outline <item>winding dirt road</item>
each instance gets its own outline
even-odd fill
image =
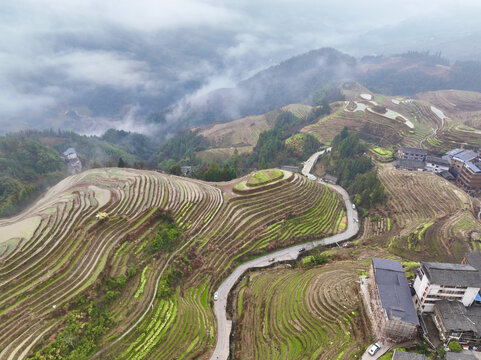
[[[253,268],[265,267],[271,265],[270,258],[275,258],[275,262],[297,259],[300,247],[304,247],[307,251],[319,246],[327,245],[337,243],[348,240],[357,235],[359,228],[357,211],[353,208],[348,194],[342,187],[335,185],[328,185],[334,190],[338,192],[342,197],[345,203],[348,220],[347,229],[342,233],[326,238],[290,247],[268,254],[247,262],[237,267],[225,281],[220,286],[218,290],[218,299],[214,305],[214,310],[217,321],[218,338],[215,350],[210,360],[227,360],[229,356],[229,340],[232,327],[232,321],[227,319],[226,309],[228,294],[237,281],[248,269]],[[320,151],[312,155],[304,164],[302,172],[305,176],[313,177],[310,173],[318,158],[324,151]],[[316,181],[323,183],[322,181],[317,179]],[[330,152],[330,148],[325,150]]]

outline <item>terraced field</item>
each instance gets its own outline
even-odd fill
[[[0,358],[18,358],[11,354],[24,354],[36,343],[31,341],[57,323],[66,305],[95,284],[103,276],[110,260],[128,255],[119,248],[125,240],[130,247],[139,244],[156,220],[158,209],[171,212],[180,227],[187,233],[203,225],[209,214],[219,209],[222,203],[221,191],[211,186],[148,172],[114,169],[88,171],[66,179],[52,189],[36,204],[26,212],[15,219],[2,220],[0,224],[2,233],[9,232],[8,237],[19,240],[1,253],[0,267],[0,290],[2,295],[0,299],[1,328],[0,335]],[[28,234],[12,231],[12,220],[36,222],[36,228]],[[109,213],[109,220],[95,220],[95,214],[100,211]],[[134,301],[131,311],[131,319],[140,310],[142,303]],[[167,254],[160,254],[155,263],[157,267],[166,261]]]
[[[235,359],[346,359],[359,358],[369,340],[369,331],[359,295],[358,275],[368,267],[359,262],[342,261],[306,270],[301,268],[293,269],[279,268],[252,273],[239,285],[236,300],[236,314],[237,318],[235,348]]]
[[[419,94],[417,97],[430,103],[444,112],[445,115],[450,118],[456,119],[462,123],[477,129],[481,129],[481,93],[468,91],[454,90],[440,90]]]
[[[305,126],[300,133],[309,133],[315,136],[323,143],[329,144],[333,137],[341,131],[344,126],[348,126],[351,131],[359,133],[361,138],[382,147],[389,147],[393,144],[425,148],[435,153],[442,153],[456,147],[462,147],[466,146],[477,147],[481,146],[481,133],[479,119],[481,108],[478,101],[481,94],[469,92],[447,91],[432,92],[419,95],[417,99],[398,99],[377,94],[369,94],[367,89],[357,85],[354,90],[343,90],[346,96],[347,102],[339,102],[331,104],[333,112],[329,115],[320,119],[317,123]],[[375,106],[385,107],[388,111],[384,114],[374,111]],[[396,113],[404,117],[391,119]],[[412,127],[405,124],[403,119],[411,123]],[[358,91],[365,91],[364,95]]]
[[[238,263],[254,255],[310,238],[319,238],[342,230],[343,209],[341,200],[329,189],[300,175],[286,172],[282,180],[233,194],[236,181],[216,187],[206,183],[152,172],[128,169],[99,169],[84,172],[66,179],[53,188],[39,201],[24,213],[15,218],[0,220],[0,359],[23,359],[49,344],[67,325],[73,314],[85,314],[76,310],[86,299],[85,312],[102,284],[114,281],[128,281],[128,285],[116,294],[110,294],[108,309],[111,319],[99,345],[101,356],[122,359],[192,359],[208,355],[215,342],[215,323],[212,308],[213,291]],[[148,255],[154,233],[163,215],[168,214],[181,234],[180,239],[167,250]],[[108,219],[96,219],[97,212],[107,212]]]
[[[389,147],[395,144],[414,145],[418,146],[420,141],[435,129],[434,123],[429,119],[421,115],[415,103],[409,103],[397,105],[393,104],[389,105],[390,109],[394,110],[409,120],[414,125],[413,129],[405,125],[403,121],[386,117],[373,112],[368,108],[374,105],[363,99],[355,102],[339,102],[331,105],[333,112],[329,115],[320,119],[317,123],[304,127],[300,133],[309,133],[315,136],[322,143],[328,143],[346,126],[353,132],[359,133],[359,137],[383,147]]]
[[[177,316],[167,328],[155,317],[142,323],[136,333],[128,336],[122,342],[123,346],[143,340],[141,334],[147,329],[158,328],[158,336],[143,344],[145,358],[194,358],[212,349],[215,341],[215,324],[211,308],[213,291],[217,288],[222,279],[226,277],[239,262],[253,255],[262,253],[267,250],[285,246],[310,237],[321,237],[334,232],[336,220],[342,210],[339,199],[326,187],[310,181],[297,174],[292,174],[282,181],[249,191],[229,199],[209,226],[204,229],[194,245],[187,253],[187,257],[196,258],[191,274],[184,279],[184,285],[178,289],[179,293],[174,302]],[[324,222],[322,226],[302,231],[297,229],[290,232],[290,236],[278,237],[263,236],[263,230],[302,216],[309,218],[313,209],[326,213],[330,222]],[[138,351],[134,348],[125,348],[119,358],[131,359]],[[324,200],[331,198],[330,202]]]
[[[240,152],[248,147],[254,148],[261,132],[274,128],[275,123],[277,116],[283,112],[289,112],[299,118],[305,118],[313,107],[301,104],[291,104],[276,110],[271,111],[261,115],[254,116],[250,116],[225,123],[216,124],[202,129],[199,134],[209,139],[214,146],[221,149],[230,148],[238,148]]]
[[[376,222],[379,226],[371,236],[375,237],[383,233],[387,234],[382,240],[391,251],[401,256],[412,259],[458,261],[467,250],[480,250],[480,243],[478,238],[472,238],[481,232],[481,223],[474,217],[475,211],[472,199],[464,192],[435,174],[404,171],[394,169],[391,164],[382,165],[379,175],[384,184],[388,198],[388,215]],[[365,227],[368,232],[373,230]]]

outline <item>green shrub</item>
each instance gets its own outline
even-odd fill
[[[462,346],[456,341],[452,340],[449,344],[448,346],[451,351],[454,352],[461,352],[462,350]]]

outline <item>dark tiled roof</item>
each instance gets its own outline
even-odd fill
[[[481,270],[481,252],[469,252],[464,255],[469,265],[470,265],[479,270]]]
[[[401,146],[400,148],[403,153],[409,153],[421,155],[427,155],[428,151],[424,149],[407,147]]]
[[[284,165],[280,167],[282,168],[280,169],[294,172],[298,172],[299,171],[299,167],[297,166],[288,165]]]
[[[419,321],[415,310],[406,276],[401,264],[397,261],[378,258],[372,258],[372,262],[374,270],[374,276],[382,307],[385,309],[389,319],[395,317],[412,324],[418,325]]]
[[[458,301],[440,300],[435,303],[434,308],[439,311],[439,316],[441,317],[445,327],[449,331],[461,331],[465,332],[470,331],[477,333],[477,328],[475,324],[466,314],[467,313],[466,309],[462,303]]]
[[[426,262],[421,262],[421,267],[431,283],[434,284],[456,286],[481,287],[481,283],[480,274],[478,270],[472,266],[467,264],[436,263]]]
[[[477,329],[477,332],[478,336],[481,336],[481,308],[477,306],[473,306],[468,309],[467,310],[467,316],[474,322]]]
[[[447,352],[446,355],[446,360],[477,360],[477,359],[474,354],[468,353],[463,353]]]
[[[448,160],[444,159],[439,157],[431,156],[428,155],[426,158],[426,162],[432,163],[434,164],[448,166],[448,168],[450,164]]]
[[[427,357],[421,354],[414,353],[410,353],[396,349],[392,357],[392,360],[429,360]]]
[[[323,177],[326,181],[330,181],[332,182],[337,183],[338,179],[337,177],[327,174]]]
[[[425,167],[425,163],[423,161],[407,159],[399,159],[394,162],[394,166],[397,167],[401,167],[411,169],[422,169]]]
[[[445,170],[441,172],[438,174],[444,178],[444,179],[449,180],[454,180],[455,178],[449,171]]]

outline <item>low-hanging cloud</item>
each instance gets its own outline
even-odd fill
[[[417,1],[407,0],[401,6],[398,2],[382,0],[368,0],[361,2],[343,0],[329,3],[312,0],[275,0],[228,2],[217,0],[100,0],[18,0],[0,3],[0,123],[3,132],[28,127],[70,127],[71,122],[60,115],[74,107],[85,121],[85,131],[91,128],[89,124],[97,122],[100,128],[133,124],[133,128],[150,132],[137,125],[150,113],[170,107],[180,101],[176,111],[184,111],[186,100],[202,102],[206,93],[220,87],[230,87],[260,70],[291,56],[316,48],[331,46],[356,55],[401,51],[431,46],[428,50],[437,51],[448,43],[457,41],[462,34],[473,34],[481,30],[478,19],[481,12],[481,2],[473,0],[458,1],[442,0]],[[416,43],[417,35],[409,32],[412,27],[432,42]],[[388,38],[381,36],[386,30],[390,30]],[[235,115],[235,107],[227,110]],[[427,25],[417,28],[413,24]]]

